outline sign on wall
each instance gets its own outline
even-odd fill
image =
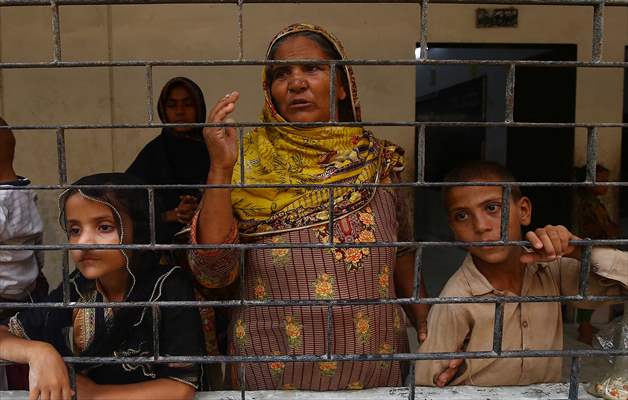
[[[518,27],[518,9],[512,7],[510,8],[498,8],[492,9],[480,8],[476,9],[476,28],[502,27]]]

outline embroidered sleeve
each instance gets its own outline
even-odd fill
[[[68,314],[68,310],[56,309],[29,308],[19,312],[8,319],[0,323],[7,326],[11,334],[18,337],[31,340],[45,341],[50,343],[57,332],[51,327],[56,326],[66,318]],[[63,298],[62,288],[61,285],[42,300],[48,302],[61,302]]]
[[[201,356],[205,354],[204,348],[200,315],[197,308],[185,307],[164,307],[159,310],[161,314],[160,337],[160,353],[165,356]],[[189,385],[198,390],[201,377],[201,365],[188,362],[174,362],[158,365],[156,373],[159,378],[169,378]],[[163,287],[163,297],[159,300],[170,301],[195,301],[192,284],[183,271],[177,269],[165,280]]]
[[[239,250],[235,249],[217,249],[213,250],[193,249],[188,252],[188,257],[190,268],[196,280],[202,285],[208,288],[217,288],[224,287],[232,283],[238,277],[240,256]],[[191,224],[190,238],[191,244],[198,244],[197,237],[199,212],[197,212]],[[222,243],[238,243],[238,234],[237,225],[234,224],[229,234]]]

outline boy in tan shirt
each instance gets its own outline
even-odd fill
[[[532,245],[531,250],[516,246],[497,246],[469,247],[467,256],[459,270],[451,277],[441,293],[440,297],[533,296],[574,295],[578,293],[581,249],[567,242],[579,239],[563,226],[548,226],[525,233],[525,237]],[[466,384],[484,386],[517,385],[560,381],[562,361],[559,357],[545,357],[416,361],[416,385],[438,386]],[[424,353],[466,351],[491,351],[493,347],[494,303],[434,304],[428,318],[428,336],[419,351]],[[502,188],[498,186],[458,186],[445,188],[444,197],[450,226],[457,241],[499,241],[502,204]],[[537,302],[533,303],[506,303],[504,309],[502,351],[531,350],[561,350],[563,346],[563,333],[561,305],[555,302]],[[628,295],[628,254],[610,248],[593,248],[588,294],[605,295]],[[452,171],[445,180],[451,182],[514,182],[512,175],[500,165],[487,162],[472,162]],[[508,238],[512,241],[523,240],[521,228],[530,224],[532,208],[530,199],[522,195],[518,187],[511,188]],[[577,304],[593,308],[603,303]]]

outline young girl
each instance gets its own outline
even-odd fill
[[[30,399],[70,399],[72,395],[67,370],[61,356],[117,357],[149,357],[154,355],[151,309],[146,307],[118,308],[31,309],[20,312],[0,326],[0,359],[30,365]],[[193,289],[184,271],[177,267],[160,267],[157,255],[148,251],[109,249],[81,249],[69,251],[78,270],[70,275],[70,301],[80,303],[194,300]],[[147,191],[140,189],[69,189],[60,195],[60,222],[71,244],[124,244],[149,242]],[[77,394],[79,399],[192,399],[200,380],[201,371],[198,365],[188,363],[120,364],[75,364],[77,375]],[[203,354],[202,336],[198,309],[183,307],[161,307],[159,311],[159,355],[164,356],[191,356]],[[118,173],[87,176],[77,181],[74,185],[128,185],[142,183],[127,175]],[[63,302],[63,289],[62,284],[48,296],[47,302]]]

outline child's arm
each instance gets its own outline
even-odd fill
[[[99,385],[83,375],[77,374],[77,384],[78,400],[120,400],[118,399],[132,400],[136,399],[141,400],[146,399],[157,400],[161,399],[166,400],[190,400],[194,398],[195,390],[191,385],[171,379],[164,378],[132,384],[116,385]]]
[[[439,304],[432,306],[428,319],[428,328],[429,334],[419,349],[420,353],[454,352],[463,350],[465,339],[470,332],[471,322],[464,313],[458,312],[460,305]],[[417,385],[430,386],[444,386],[457,378],[464,361],[462,358],[454,360],[428,360],[416,362],[415,381]]]
[[[569,245],[568,241],[580,239],[562,226],[553,226],[549,225],[526,234],[526,238],[532,243],[533,252],[522,255],[521,261],[525,263],[559,261],[551,264],[560,285],[561,294],[570,295],[578,293],[581,253],[581,247]],[[594,247],[591,256],[591,273],[589,278],[588,293],[594,295],[620,295],[628,293],[628,253],[609,248]],[[603,303],[598,302],[594,304],[577,304],[589,308],[602,305]]]
[[[29,365],[29,400],[46,399],[57,399],[70,400],[72,396],[67,369],[63,360],[53,346],[45,342],[23,339],[12,335],[6,326],[0,324],[0,359]]]

